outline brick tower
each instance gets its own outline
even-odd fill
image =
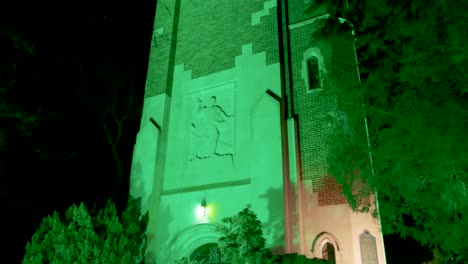
[[[354,46],[351,41],[329,41],[312,38],[312,33],[317,30],[316,21],[327,18],[326,9],[322,6],[308,13],[309,0],[223,0],[211,1],[189,0],[158,0],[149,63],[142,119],[134,150],[130,194],[142,198],[142,211],[149,211],[147,262],[168,263],[170,259],[191,258],[211,258],[212,263],[221,263],[216,245],[220,235],[216,229],[222,218],[235,215],[249,204],[262,223],[267,245],[276,254],[297,252],[308,257],[326,258],[338,263],[386,263],[379,222],[368,214],[353,213],[341,193],[341,188],[327,172],[325,139],[332,130],[337,115],[335,104],[319,94],[327,88],[327,67],[333,64],[355,72],[358,81]]]

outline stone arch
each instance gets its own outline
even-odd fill
[[[222,254],[220,251],[218,244],[214,243],[210,243],[202,246],[198,248],[191,254],[190,259],[190,260],[195,261],[205,260],[209,263],[218,264],[230,264],[230,261],[223,261],[222,258]]]
[[[324,57],[319,48],[317,47],[312,47],[308,49],[303,53],[302,67],[301,72],[301,76],[304,82],[304,84],[306,88],[306,93],[310,93],[314,91],[315,90],[323,90],[325,76],[326,78],[327,71],[325,67]],[[309,83],[308,60],[313,57],[317,58],[318,62],[319,72],[320,88],[312,90],[309,89]]]
[[[332,234],[327,232],[322,232],[317,235],[313,241],[312,245],[311,250],[313,257],[322,258],[322,250],[327,244],[327,243],[331,244],[334,248],[335,256],[336,263],[341,263],[341,251],[343,250],[340,243],[336,237]]]
[[[169,244],[169,258],[176,260],[180,259],[184,257],[189,257],[197,249],[202,246],[206,244],[215,243],[217,244],[220,237],[221,237],[221,233],[217,231],[217,227],[221,225],[208,223],[206,224],[199,224],[191,226],[177,233],[173,238]]]

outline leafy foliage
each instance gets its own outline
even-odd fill
[[[298,253],[294,253],[292,254],[285,254],[280,256],[276,259],[274,263],[289,264],[324,264],[331,263],[327,260],[317,258],[309,259],[302,255],[296,254]]]
[[[250,210],[250,205],[241,211],[236,216],[224,218],[222,221],[224,226],[219,227],[219,231],[224,235],[218,242],[221,253],[224,259],[232,261],[233,264],[238,263],[259,263],[259,261],[263,260],[268,253],[268,251],[265,247],[265,239],[262,232],[261,223],[254,212]]]
[[[0,152],[5,149],[8,138],[15,137],[15,134],[19,134],[24,138],[30,138],[31,132],[34,128],[37,120],[41,114],[41,109],[35,109],[21,100],[22,92],[18,87],[25,84],[23,79],[30,79],[35,78],[31,72],[31,63],[35,55],[35,49],[31,42],[31,37],[16,31],[10,28],[0,26],[0,39],[4,45],[0,51],[0,55],[3,59],[0,63],[0,119],[3,125],[0,129]]]
[[[170,263],[175,264],[203,264],[207,263],[205,261],[201,261],[191,260],[189,258],[185,257],[179,260],[173,261]]]
[[[468,243],[465,237],[468,219],[468,201],[466,184],[468,180],[468,142],[465,137],[468,126],[468,112],[466,106],[468,102],[467,76],[468,55],[467,16],[468,2],[459,0],[403,1],[384,0],[380,1],[349,1],[349,8],[335,0],[317,0],[315,4],[326,4],[330,6],[331,17],[324,25],[319,35],[337,39],[355,41],[362,84],[355,84],[355,73],[343,74],[334,64],[329,77],[337,84],[328,95],[334,96],[353,131],[344,126],[338,126],[329,143],[330,149],[329,156],[330,172],[343,186],[344,192],[354,210],[365,210],[370,205],[360,203],[361,197],[378,191],[383,229],[385,233],[397,233],[403,237],[409,236],[440,253],[440,261],[454,263],[467,261]],[[367,183],[369,188],[362,188],[356,193],[355,184],[360,182]],[[344,18],[350,23],[338,23],[338,17]],[[369,144],[372,150],[372,161],[369,156]],[[367,124],[369,141],[365,138]],[[350,24],[356,35],[350,34]],[[373,172],[368,166],[373,161]]]
[[[46,217],[26,247],[26,253],[22,263],[27,264],[52,263],[143,263],[143,257],[146,246],[146,227],[148,220],[148,213],[140,218],[140,210],[139,206],[140,200],[131,198],[128,202],[127,208],[123,213],[120,221],[113,203],[109,200],[105,209],[96,216],[91,217],[83,203],[78,206],[72,205],[66,213],[65,221],[62,222],[57,212],[50,216]]]
[[[4,238],[9,241],[1,260],[6,263],[15,263],[24,257],[24,246],[46,214],[53,208],[65,211],[73,201],[96,202],[101,206],[105,205],[107,197],[111,197],[119,213],[124,210],[128,193],[128,178],[131,163],[123,161],[130,160],[141,117],[139,113],[142,107],[147,60],[149,50],[145,48],[150,41],[150,33],[153,25],[155,1],[151,1],[151,7],[139,4],[133,5],[130,12],[128,5],[110,7],[126,10],[125,15],[114,12],[107,15],[79,13],[63,16],[58,13],[47,16],[23,16],[19,14],[1,20],[0,27],[0,104],[0,194],[3,198],[2,210],[10,213],[12,217],[4,218],[4,226],[23,222],[21,232],[3,233]],[[68,188],[54,188],[58,185],[73,182]],[[128,21],[129,12],[139,15]],[[115,42],[115,34],[126,36]],[[35,199],[24,199],[25,193]],[[63,170],[70,172],[63,178]],[[139,26],[132,27],[129,22]]]
[[[224,218],[222,221],[224,225],[218,228],[222,235],[218,242],[222,256],[225,261],[231,261],[232,264],[243,264],[248,263],[252,264],[283,263],[307,264],[330,263],[326,260],[318,259],[308,259],[304,256],[296,254],[273,255],[269,249],[265,248],[265,239],[263,235],[261,223],[257,218],[256,214],[248,206],[235,216]]]

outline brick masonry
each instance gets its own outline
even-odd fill
[[[331,45],[326,40],[312,39],[312,33],[317,29],[312,23],[298,28],[292,29],[290,34],[291,48],[292,71],[294,98],[294,107],[299,118],[299,139],[301,159],[302,175],[302,180],[312,180],[313,192],[319,192],[319,205],[341,204],[345,202],[344,198],[341,193],[341,187],[336,184],[333,178],[328,176],[326,155],[327,151],[326,142],[328,134],[332,132],[332,128],[327,125],[327,112],[334,111],[334,104],[328,98],[321,96],[322,91],[318,90],[311,93],[307,93],[306,83],[302,76],[303,59],[303,55],[306,50],[312,47],[318,47],[323,58],[326,69],[331,62]]]
[[[268,15],[262,16],[260,24],[252,25],[252,14],[263,9],[265,1],[237,0],[204,1],[192,0],[160,0],[158,4],[154,29],[164,28],[163,34],[155,33],[152,45],[145,97],[150,97],[166,92],[170,95],[171,63],[184,64],[184,70],[192,70],[192,78],[196,78],[233,68],[236,56],[240,56],[242,44],[253,43],[253,53],[266,52],[267,65],[279,62],[279,51],[277,15],[276,7],[270,8]],[[342,39],[312,39],[312,34],[316,29],[313,23],[290,30],[290,39],[294,109],[299,118],[299,136],[302,172],[302,180],[313,179],[313,192],[319,192],[319,205],[325,205],[345,203],[340,186],[327,174],[327,156],[326,140],[333,127],[328,126],[327,112],[336,110],[336,104],[328,98],[321,96],[321,91],[307,93],[305,83],[301,75],[303,55],[308,48],[317,47],[323,56],[326,70],[331,71],[330,64],[337,74],[341,71],[356,71],[352,42]],[[324,14],[325,9],[321,7],[309,13],[304,12],[308,5],[301,1],[288,1],[289,22],[294,23]],[[178,21],[178,27],[172,27],[173,21]],[[180,1],[180,10],[175,4]],[[175,56],[170,57],[171,49]],[[178,29],[177,36],[173,30]]]
[[[326,13],[326,6],[324,5],[317,7],[313,9],[308,12],[307,9],[309,5],[310,4],[307,4],[305,0],[297,0],[293,1],[288,1],[288,5],[289,23],[291,24],[306,20],[310,18],[318,16],[323,14]],[[308,2],[312,2],[315,0],[311,0]]]
[[[159,0],[156,7],[155,23],[153,27],[153,36],[151,44],[147,78],[145,90],[145,98],[147,98],[161,94],[165,92],[168,79],[168,72],[174,70],[170,68],[169,60],[172,41],[176,35],[173,32],[173,23],[175,15],[175,1],[165,0]],[[162,29],[162,32],[157,32],[158,29]]]
[[[293,88],[294,92],[294,108],[299,118],[299,138],[302,173],[302,180],[312,180],[312,192],[318,192],[319,206],[338,204],[346,203],[341,186],[336,183],[335,179],[328,174],[327,165],[327,152],[326,141],[333,128],[326,113],[337,110],[336,102],[329,97],[322,96],[323,91],[318,90],[310,93],[306,91],[306,84],[301,74],[303,57],[304,52],[311,47],[315,47],[319,49],[324,61],[326,71],[330,76],[320,76],[325,78],[324,89],[332,84],[331,73],[335,74],[354,72],[356,77],[355,81],[358,81],[353,46],[349,39],[335,38],[313,39],[312,35],[318,28],[314,23],[291,29],[290,34]],[[297,5],[303,1],[291,1],[289,5],[290,19],[291,23],[302,21],[323,14],[323,9],[319,8],[308,15],[304,12],[305,6],[301,7]]]
[[[168,71],[170,59],[168,55],[171,49],[175,49],[175,65],[184,64],[184,70],[192,70],[192,78],[197,78],[221,71],[234,68],[235,57],[241,55],[241,47],[246,44],[253,43],[253,53],[266,52],[267,65],[279,63],[279,51],[277,18],[276,7],[270,8],[268,15],[262,16],[260,24],[252,25],[252,14],[264,9],[264,1],[239,0],[233,1],[228,0],[212,1],[181,1],[179,13],[177,11],[174,3],[181,0],[162,0],[158,3],[154,29],[164,27],[166,33],[154,35],[151,49],[150,64],[148,71],[147,84],[145,97],[151,97],[165,92],[172,87],[167,87],[168,79],[172,75]],[[172,23],[178,14],[180,18],[178,26],[177,39],[177,44],[173,46],[171,42],[175,37],[175,32],[172,32]]]
[[[252,25],[252,14],[264,9],[263,1],[240,0],[236,1],[224,0],[220,1],[202,1],[196,6],[185,0],[181,7],[181,13],[180,44],[177,48],[176,64],[184,64],[186,70],[192,70],[192,77],[197,78],[234,67],[235,57],[241,55],[241,46],[253,42],[253,53],[266,52],[267,65],[279,62],[279,52],[278,45],[276,8],[271,8],[268,15],[262,16],[260,24]],[[202,20],[204,25],[196,28],[188,27],[201,22]]]

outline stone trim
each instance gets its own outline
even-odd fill
[[[321,19],[325,19],[329,18],[330,15],[328,14],[324,14],[312,18],[289,25],[288,26],[288,27],[290,30],[307,25],[314,23],[316,20]]]
[[[230,187],[243,185],[247,185],[251,183],[251,179],[249,178],[245,178],[247,179],[242,179],[235,181],[231,181],[218,183],[203,185],[177,189],[167,190],[163,191],[161,195],[169,195],[187,192],[193,192],[203,190],[210,190],[220,188]]]
[[[184,257],[188,257],[197,249],[201,246],[210,243],[217,243],[221,236],[221,233],[217,231],[217,227],[221,225],[217,224],[197,224],[189,227],[177,233],[173,238],[169,244],[168,250],[169,256],[168,254],[169,259],[177,260]]]
[[[321,258],[322,256],[321,255],[323,246],[327,243],[329,243],[333,245],[335,249],[335,256],[338,264],[339,252],[343,250],[340,243],[338,241],[336,237],[330,233],[326,232],[320,232],[315,238],[312,244],[311,251],[314,257],[316,257]]]
[[[327,71],[325,67],[324,59],[323,55],[318,47],[312,47],[308,49],[303,53],[301,76],[305,84],[306,90],[306,94],[313,93],[317,91],[322,91],[324,86],[324,78],[327,73]],[[318,61],[319,70],[320,88],[310,90],[309,87],[309,80],[308,76],[309,74],[308,70],[307,61],[312,57],[316,57]]]

